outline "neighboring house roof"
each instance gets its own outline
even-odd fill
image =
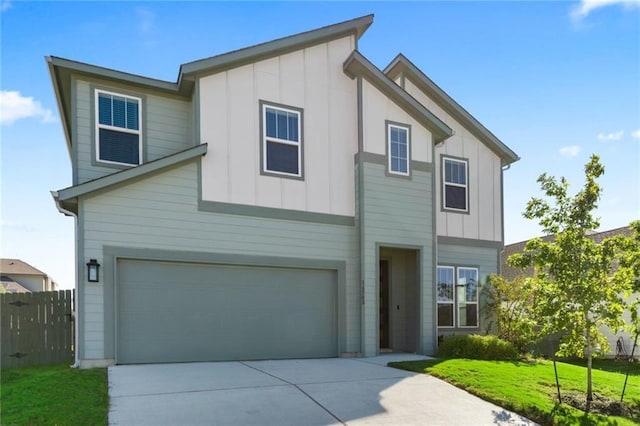
[[[344,72],[351,77],[362,76],[375,86],[387,96],[392,99],[401,107],[432,132],[436,144],[441,142],[453,135],[452,129],[443,122],[382,72],[359,52],[356,50],[347,58],[343,65]]]
[[[507,263],[507,259],[514,254],[523,252],[525,245],[530,239],[505,246],[501,256],[501,266],[502,276],[510,280],[522,275],[533,275],[533,268],[531,267],[524,270],[510,267]],[[628,227],[621,227],[605,231],[588,233],[587,237],[597,243],[601,243],[604,239],[618,235],[631,236],[633,231]],[[549,235],[541,237],[542,241],[551,241],[555,239],[555,235]]]
[[[31,291],[27,289],[18,283],[10,277],[1,274],[0,279],[0,285],[4,288],[7,293],[30,293]]]
[[[208,58],[182,64],[179,71],[177,82],[169,82],[123,72],[57,57],[47,55],[46,59],[61,114],[62,122],[70,154],[72,140],[70,131],[71,127],[71,75],[75,74],[104,79],[189,98],[193,93],[195,75],[219,72],[228,69],[290,52],[325,41],[336,39],[353,33],[357,41],[373,21],[373,14],[362,17],[294,35]]]
[[[51,193],[57,205],[65,210],[67,210],[77,213],[77,198],[81,196],[127,182],[128,183],[168,168],[190,161],[203,155],[207,152],[207,144],[201,144],[196,146],[158,159],[150,162],[95,179],[57,191],[52,191]]]
[[[403,55],[399,53],[383,71],[390,79],[394,80],[400,74],[405,75],[437,104],[450,115],[471,132],[491,150],[500,157],[503,165],[508,165],[520,159],[520,157],[485,127],[460,105],[430,79],[417,67],[408,59]]]
[[[0,271],[4,277],[5,274],[9,276],[14,275],[40,275],[45,277],[48,275],[43,272],[23,261],[18,259],[0,259]]]

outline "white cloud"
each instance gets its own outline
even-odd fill
[[[31,117],[40,117],[43,123],[53,122],[56,121],[51,110],[44,108],[40,102],[31,97],[22,96],[19,91],[8,91],[2,90],[0,93],[0,124],[11,124],[18,120]]]
[[[155,20],[156,16],[153,12],[146,8],[138,7],[136,9],[136,13],[139,19],[138,24],[138,29],[141,34],[147,34],[155,29]]]
[[[570,13],[573,20],[577,22],[587,17],[592,11],[605,7],[615,5],[622,5],[627,9],[640,6],[640,0],[581,0],[580,3],[572,8]]]
[[[640,129],[637,129],[631,133],[631,137],[635,139],[640,139]]]
[[[11,1],[7,0],[0,0],[0,12],[4,12],[11,8],[12,6],[12,5]]]
[[[597,139],[604,142],[621,140],[620,139],[624,136],[624,130],[620,130],[616,132],[604,133],[600,133],[597,135]]]
[[[568,158],[572,158],[577,156],[580,151],[580,147],[577,145],[570,145],[572,146],[567,146],[560,148],[559,152],[561,156]]]

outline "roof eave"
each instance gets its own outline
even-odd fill
[[[403,74],[408,75],[415,84],[458,121],[474,133],[485,144],[500,157],[502,166],[508,165],[517,161],[521,158],[444,91],[434,82],[430,79],[404,55],[398,54],[384,70],[383,73],[391,79],[395,79],[398,75]]]
[[[129,182],[186,162],[206,154],[207,150],[207,144],[202,144],[158,159],[144,164],[127,169],[57,191],[52,193],[57,204],[69,211],[78,212],[72,208],[77,202],[78,197],[83,196]]]
[[[233,68],[249,63],[301,49],[305,47],[353,34],[357,41],[372,23],[374,18],[372,14],[350,20],[278,39],[264,43],[188,63],[182,64],[179,71],[178,84],[182,85],[186,81],[193,79],[195,74],[209,74]]]
[[[352,79],[358,76],[364,77],[386,95],[392,99],[402,108],[431,131],[435,144],[439,144],[454,134],[453,130],[425,107],[389,78],[358,51],[355,49],[343,64],[343,71]]]
[[[47,60],[49,64],[57,69],[57,73],[61,77],[67,77],[72,74],[76,74],[110,81],[122,84],[137,86],[148,90],[152,90],[162,92],[168,94],[186,97],[190,96],[192,87],[188,86],[183,87],[179,87],[178,83],[166,81],[120,71],[54,56],[48,56]],[[67,75],[60,75],[64,71]]]
[[[64,108],[63,93],[61,90],[58,78],[58,69],[54,64],[53,56],[46,56],[45,58],[49,72],[59,112],[69,156],[72,157],[71,138],[70,130],[71,126],[69,120],[70,113]]]

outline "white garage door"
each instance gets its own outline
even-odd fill
[[[181,362],[200,361],[329,357],[337,357],[337,273],[331,270],[295,269],[179,263],[131,260],[118,260],[117,308],[117,363]]]

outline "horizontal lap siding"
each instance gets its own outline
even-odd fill
[[[169,170],[152,178],[139,181],[84,200],[82,206],[84,229],[85,259],[94,258],[103,263],[103,246],[158,249],[164,250],[296,258],[306,259],[346,261],[346,278],[344,300],[344,349],[349,352],[359,352],[359,295],[357,261],[357,235],[355,227],[299,222],[221,214],[198,211],[197,165],[192,163]],[[109,333],[101,322],[90,322],[85,327],[86,353],[88,357],[103,358],[105,333],[109,338]],[[87,283],[86,315],[104,313],[103,286]]]
[[[498,267],[500,259],[500,250],[493,248],[475,247],[471,246],[453,245],[438,244],[437,257],[437,261],[438,265],[479,267],[479,282],[481,286],[480,297],[480,309],[484,306],[483,292],[482,289],[487,283],[488,276],[498,272]],[[482,332],[486,331],[484,314],[481,309],[480,316],[479,330]],[[473,332],[477,332],[477,329],[470,329],[464,333]],[[445,332],[451,332],[450,329]]]
[[[377,350],[378,310],[377,275],[377,260],[376,244],[383,246],[409,246],[422,248],[422,259],[420,259],[422,273],[420,310],[422,308],[422,348],[417,349],[422,352],[432,353],[434,337],[431,309],[433,297],[432,292],[432,276],[433,264],[432,257],[433,241],[432,218],[432,176],[430,172],[412,171],[411,179],[401,178],[385,175],[385,165],[370,163],[362,163],[364,192],[361,199],[363,204],[357,207],[363,209],[364,243],[363,241],[364,267],[363,278],[365,283],[364,320],[365,324],[364,349],[366,355],[374,355]]]
[[[135,93],[129,89],[123,91],[117,87],[110,88],[101,83],[95,86],[89,81],[75,80],[75,89],[76,115],[74,124],[75,136],[73,141],[77,164],[77,184],[116,172],[117,168],[95,164],[94,137],[94,130],[92,92],[95,88],[106,89],[115,93],[121,93],[143,97],[143,136],[146,161],[151,161],[191,147],[200,142],[193,139],[192,105],[190,101],[161,96],[151,93]]]

